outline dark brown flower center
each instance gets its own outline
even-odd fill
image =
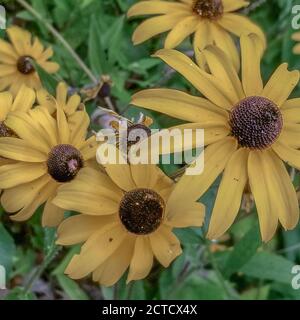
[[[25,75],[27,75],[32,73],[36,70],[35,69],[32,63],[32,58],[29,56],[22,56],[18,59],[17,63],[17,67],[18,71]]]
[[[230,122],[232,135],[237,139],[240,146],[252,149],[263,149],[268,147],[274,143],[280,134],[283,126],[283,121],[281,113],[277,105],[270,100],[266,98],[258,96],[251,96],[253,97],[248,97],[239,102],[233,109],[230,115]]]
[[[66,144],[62,144],[54,147],[49,153],[47,162],[48,172],[52,177],[52,178],[58,182],[67,182],[73,180],[81,168],[83,167],[84,161],[80,151],[71,145]]]
[[[17,137],[16,133],[8,127],[6,126],[4,122],[0,122],[0,137]]]
[[[120,203],[119,211],[119,215],[122,223],[128,231],[138,235],[146,235],[151,233],[155,231],[160,225],[162,221],[165,207],[165,203],[161,196],[153,190],[141,188],[139,188],[125,193]]]
[[[195,0],[193,6],[193,12],[200,16],[200,17],[209,19],[214,20],[220,18],[223,14],[223,9],[224,11],[222,0]]]

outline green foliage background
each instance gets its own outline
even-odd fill
[[[205,241],[202,235],[203,230],[190,229],[177,231],[184,247],[184,253],[166,270],[156,266],[147,280],[139,281],[126,287],[124,278],[113,288],[102,288],[87,279],[77,282],[66,277],[63,273],[65,267],[77,248],[53,250],[55,239],[55,230],[43,229],[40,225],[40,210],[28,223],[20,224],[12,223],[4,212],[0,212],[0,264],[6,267],[8,279],[8,290],[0,292],[3,299],[239,299],[300,299],[300,290],[294,290],[291,285],[293,265],[300,264],[300,227],[288,232],[279,229],[275,238],[267,244],[261,244],[256,211],[254,207],[248,215],[241,209],[239,221],[229,230],[229,237],[224,238],[220,243],[213,244]],[[132,93],[144,88],[155,87],[163,87],[183,89],[194,93],[194,90],[182,77],[174,73],[160,61],[149,56],[162,46],[162,36],[135,47],[131,43],[131,35],[139,20],[127,21],[125,13],[136,0],[28,0],[29,4],[44,18],[43,22],[39,21],[21,6],[19,1],[0,1],[7,9],[8,25],[17,24],[29,30],[36,35],[47,45],[52,45],[55,53],[54,58],[61,66],[59,73],[53,78],[43,78],[49,88],[60,79],[64,79],[75,91],[90,85],[90,80],[58,40],[49,33],[44,22],[48,22],[56,28],[89,67],[97,78],[104,74],[110,75],[114,84],[111,94],[113,101],[122,115],[129,118],[139,115],[140,110],[128,105]],[[291,69],[300,69],[300,56],[293,55],[292,50],[294,43],[291,39],[292,6],[300,2],[289,0],[252,0],[250,9],[246,9],[251,18],[261,25],[268,37],[268,48],[263,59],[262,68],[264,80],[268,79],[274,69],[282,62],[288,62]],[[154,127],[168,127],[178,121],[161,114],[145,111],[154,118]],[[218,184],[218,180],[201,199],[207,205],[208,219],[215,197]],[[187,52],[191,52],[191,43],[187,40],[179,49]],[[96,101],[87,104],[88,113],[92,113],[96,106]],[[175,171],[175,166],[164,166],[164,170],[168,173]],[[299,173],[295,172],[295,186],[299,187]],[[295,97],[300,95],[300,86],[294,92]],[[1,31],[1,36],[5,38],[5,33]],[[37,279],[32,283],[31,278]]]

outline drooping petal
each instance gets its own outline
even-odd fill
[[[45,227],[57,227],[62,221],[64,217],[64,214],[65,210],[56,206],[52,203],[52,201],[55,196],[55,193],[53,196],[48,199],[45,205],[42,216],[42,226]]]
[[[270,240],[273,236],[276,231],[278,223],[277,209],[275,205],[275,199],[279,196],[277,192],[276,187],[274,189],[270,184],[270,173],[268,170],[268,163],[265,157],[267,151],[251,151],[249,155],[248,162],[248,168],[249,182],[252,194],[253,194],[257,209],[259,220],[262,240],[266,242]]]
[[[121,277],[129,266],[131,259],[133,254],[135,241],[133,236],[127,236],[127,237],[117,250],[101,265],[94,271],[93,276],[93,280],[98,282],[102,285],[107,286],[111,286],[115,284]]]
[[[177,198],[181,196],[181,194],[186,194],[186,201],[197,201],[204,193],[210,186],[224,169],[229,159],[236,149],[237,147],[237,143],[234,138],[228,137],[207,147],[204,152],[204,170],[201,174],[195,175],[185,175],[179,180],[175,189],[170,196],[169,201],[175,203]],[[185,191],[188,190],[188,193]]]
[[[248,150],[241,148],[234,153],[226,165],[222,179],[218,191],[211,218],[207,235],[208,239],[214,239],[223,235],[233,223],[235,218],[238,213],[241,203],[243,193],[248,177],[247,170]]]
[[[173,260],[182,253],[182,248],[181,250],[180,242],[176,236],[174,235],[169,227],[162,225],[157,231],[149,235],[150,242],[153,253],[158,261],[166,268],[170,265]]]
[[[75,255],[65,271],[72,279],[79,279],[84,277],[95,270],[113,254],[119,247],[125,238],[126,237],[126,233],[123,228],[119,223],[115,223],[104,226],[99,232],[92,235],[82,247],[79,255]]]
[[[300,171],[300,151],[288,146],[285,142],[285,141],[280,139],[280,136],[278,140],[278,141],[273,144],[272,148],[277,154],[280,158],[291,166],[296,168]]]
[[[58,235],[57,244],[64,245],[64,246],[69,245],[80,243],[87,241],[90,236],[94,233],[101,230],[104,226],[116,222],[116,215],[104,216],[92,216],[81,214],[79,214],[68,218],[61,223],[58,229]]]
[[[133,280],[139,280],[144,278],[148,275],[152,268],[153,262],[153,254],[149,239],[148,237],[137,237],[135,243],[134,252],[130,265],[129,273],[127,279],[127,283],[128,283]]]
[[[224,8],[224,12],[230,12],[235,11],[248,6],[249,5],[249,1],[239,0],[222,0],[223,6]]]

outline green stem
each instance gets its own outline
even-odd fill
[[[42,263],[38,266],[29,279],[27,283],[24,288],[25,293],[28,293],[31,289],[35,281],[42,275],[44,271],[51,262],[56,256],[59,251],[60,251],[61,247],[59,246],[53,246],[47,255],[44,259]]]
[[[86,65],[80,57],[73,49],[70,45],[64,38],[51,24],[47,22],[45,18],[30,5],[24,0],[16,0],[17,2],[27,10],[44,25],[47,30],[59,41],[61,42],[61,43],[74,59],[78,64],[81,68],[87,75],[94,84],[97,84],[98,82],[97,78],[94,76],[92,72]]]
[[[227,299],[232,300],[237,298],[233,297],[231,290],[228,287],[226,281],[223,276],[216,261],[214,256],[210,250],[209,243],[207,240],[205,240],[208,256],[211,264],[216,273],[217,276],[220,283],[223,288],[226,295]]]

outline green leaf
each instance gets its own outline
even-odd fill
[[[291,273],[292,268],[295,263],[280,256],[267,252],[259,252],[253,256],[249,262],[240,270],[244,275],[264,280],[272,280],[276,282],[290,284],[292,280],[293,275]]]
[[[75,300],[89,300],[89,298],[86,293],[82,290],[76,282],[66,276],[61,274],[62,275],[57,275],[57,279],[60,286],[68,296],[70,299]]]
[[[12,269],[13,261],[14,256],[15,258],[16,251],[16,247],[13,239],[11,236],[4,227],[0,222],[0,264],[4,267],[6,271],[6,274],[8,277]]]
[[[230,277],[233,273],[238,271],[254,256],[258,249],[261,244],[261,239],[260,234],[259,227],[257,223],[245,234],[245,235],[235,246],[233,250],[228,257],[227,262],[225,266],[224,273],[225,277]]]
[[[53,76],[49,74],[42,68],[36,63],[33,62],[35,68],[39,76],[43,86],[50,94],[55,95],[56,89],[58,82]]]
[[[15,287],[5,296],[3,300],[36,300],[37,298],[35,294],[31,292],[26,292],[23,287]]]
[[[104,67],[107,62],[106,60],[106,56],[102,43],[102,35],[101,33],[95,16],[92,16],[90,24],[90,26],[88,44],[88,58],[90,66],[93,72],[98,75],[104,73]]]

